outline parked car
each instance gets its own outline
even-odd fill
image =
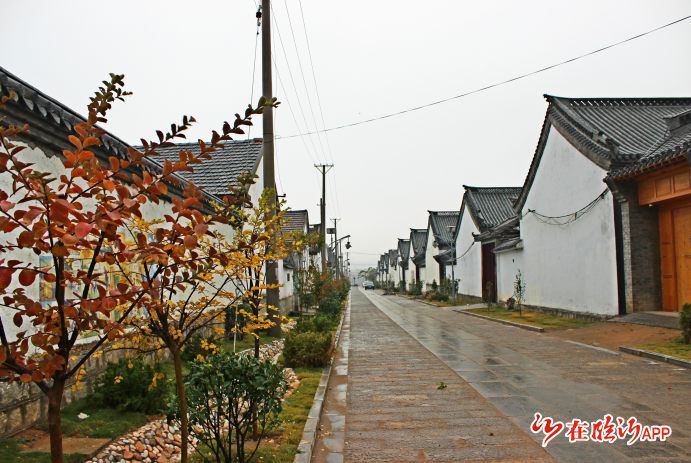
[[[375,288],[374,283],[369,281],[365,281],[363,284],[364,287],[367,291],[367,289],[371,289],[374,290]]]

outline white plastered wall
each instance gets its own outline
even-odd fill
[[[481,244],[474,241],[473,233],[479,233],[467,207],[464,208],[459,231],[456,242],[456,247],[458,259],[455,268],[455,277],[459,282],[459,294],[482,297],[482,277]]]
[[[589,212],[567,226],[541,224],[532,213],[527,215],[521,220],[521,236],[524,242],[524,250],[500,255],[503,286],[514,279],[519,262],[527,288],[525,304],[583,312],[610,315],[618,314],[616,255],[613,204],[613,196],[609,193]],[[556,129],[551,128],[535,178],[521,214],[531,209],[543,215],[556,217],[576,212],[598,197],[607,188],[603,181],[606,172],[573,147]],[[522,262],[514,256],[522,252]]]
[[[439,284],[439,264],[433,257],[439,254],[439,249],[433,246],[434,240],[433,232],[430,224],[428,225],[427,236],[427,243],[425,259],[425,280],[426,284],[431,285],[434,280]]]
[[[68,174],[59,156],[49,156],[40,149],[28,147],[19,154],[20,161],[34,164],[33,169],[40,172],[53,172],[57,176],[64,173]],[[164,214],[172,214],[172,203],[162,200],[158,205],[150,201],[140,206],[143,218],[150,221],[156,219],[164,220]],[[0,317],[2,317],[3,325],[10,341],[15,340],[17,332],[32,330],[26,321],[18,328],[12,321],[13,314],[8,308],[0,308]],[[29,249],[23,249],[4,257],[13,258],[35,265],[39,265],[39,258]],[[209,228],[213,230],[218,231],[225,237],[228,242],[232,242],[235,232],[231,225],[217,224]],[[37,278],[35,282],[26,289],[27,295],[34,299],[39,300],[40,279]],[[11,191],[11,177],[7,174],[1,174],[0,179],[0,189],[8,193]],[[3,234],[3,238],[13,242],[22,230],[18,229],[11,233]],[[9,294],[18,286],[17,274],[14,274],[12,285],[6,290]],[[222,281],[222,277],[217,275],[213,278],[218,287]],[[89,199],[82,201],[88,210]],[[20,198],[11,196],[9,200],[15,202]],[[174,301],[184,296],[180,294],[173,297]],[[28,146],[22,143],[14,142],[18,145]],[[20,205],[13,210],[23,209]],[[228,289],[233,291],[232,286],[228,285]],[[165,222],[158,226],[166,226]]]

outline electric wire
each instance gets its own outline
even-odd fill
[[[331,163],[335,165],[332,151],[331,150],[328,134],[325,130],[326,128],[318,87],[315,70],[314,71],[313,61],[311,53],[311,48],[309,44],[309,40],[306,28],[306,24],[304,16],[304,12],[302,7],[301,0],[299,0],[299,5],[307,47],[309,60],[313,78],[319,111],[327,147],[328,152],[331,159]],[[334,168],[334,188],[336,192],[335,199],[336,197],[336,204],[340,215],[340,204],[338,198],[337,174]]]
[[[307,122],[298,91],[295,85],[295,80],[293,77],[291,68],[288,60],[288,56],[285,49],[278,24],[274,13],[272,8],[271,12],[274,28],[278,35],[280,43],[289,73],[290,79],[294,89],[298,105],[307,131],[309,131],[309,125]],[[316,157],[319,159],[319,155],[313,140],[310,135],[309,139],[314,151]],[[301,132],[300,130],[297,131]],[[284,90],[285,93],[285,87]]]
[[[254,51],[253,70],[252,77],[251,94],[250,103],[253,104],[254,98],[254,91],[255,79],[256,67],[257,51],[259,32],[259,20],[257,26],[257,31],[255,37],[255,46]],[[249,141],[252,126],[248,126],[248,131],[247,138]],[[256,1],[255,4],[256,6]]]
[[[284,0],[288,21],[296,52],[296,55],[299,67],[300,73],[302,77],[304,87],[308,102],[308,106],[310,110],[312,117],[313,122],[316,130],[320,129],[317,124],[316,119],[309,92],[301,62],[300,56],[291,20],[287,3],[287,0]],[[319,132],[316,133],[321,148],[322,154],[326,160],[326,157],[320,134]]]
[[[547,216],[539,213],[534,210],[529,209],[521,216],[521,220],[531,213],[540,222],[549,225],[554,225],[564,227],[584,216],[584,215],[593,210],[598,203],[603,200],[609,191],[609,189],[605,189],[601,194],[588,204],[579,210],[573,213],[559,216]],[[558,219],[567,219],[562,222]]]
[[[314,110],[301,61],[296,39],[292,25],[292,21],[290,17],[287,1],[284,2],[286,10],[289,26],[293,40],[296,53],[296,56],[307,99],[307,106],[310,111],[316,132],[318,142],[320,146],[322,156],[328,163],[328,158],[326,155],[320,134],[318,131],[319,129],[314,112]],[[334,185],[327,176],[330,193],[335,200],[333,206],[331,206],[331,211],[340,217],[340,206],[336,189]],[[303,112],[303,117],[307,130],[310,130],[305,116]],[[311,141],[316,153],[316,146],[310,136]],[[283,50],[287,62],[288,58],[284,47]],[[283,44],[279,31],[279,41],[280,39],[282,48]],[[294,80],[293,85],[297,96],[297,91]],[[275,16],[272,9],[272,16],[275,21]],[[302,112],[302,104],[300,106]],[[291,79],[293,78],[291,72]],[[327,206],[331,204],[330,201]],[[278,27],[276,22],[276,27]]]
[[[325,129],[321,132],[327,132],[355,126],[396,116],[415,111],[464,97],[487,90],[522,79],[581,59],[648,35],[691,18],[691,15],[685,17],[643,33],[573,58],[542,68],[538,70],[509,79],[458,95],[423,105],[390,114],[336,127]],[[290,138],[299,136],[301,135],[292,135],[281,138]],[[310,135],[313,133],[308,133],[304,135]]]

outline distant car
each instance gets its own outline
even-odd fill
[[[367,289],[371,289],[374,290],[375,288],[374,283],[373,283],[369,281],[365,281],[363,284],[363,286],[367,291]]]
[[[356,283],[352,286],[358,287],[358,284]]]

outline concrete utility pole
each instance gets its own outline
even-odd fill
[[[321,232],[323,236],[324,242],[322,251],[321,256],[322,272],[326,271],[327,247],[326,219],[325,182],[325,176],[328,171],[333,167],[333,164],[330,165],[326,164],[320,165],[315,165],[315,168],[322,173],[322,197],[320,207],[321,205]]]
[[[336,277],[338,278],[340,273],[339,270],[339,266],[338,255],[339,257],[338,248],[337,223],[337,222],[341,219],[332,219],[334,223],[334,251],[335,257]]]
[[[271,19],[270,0],[262,0],[262,79],[263,95],[269,103],[273,97],[272,92],[271,26]],[[263,117],[263,175],[264,189],[270,188],[275,190],[274,147],[273,107],[267,104],[264,108]],[[279,288],[267,289],[266,303],[268,307],[275,307],[267,311],[270,319],[274,322],[274,326],[269,329],[269,335],[278,338],[282,337],[280,323],[277,317],[279,314],[278,309],[280,302]],[[278,285],[278,261],[266,263],[266,285]],[[276,214],[276,196],[272,195],[269,204],[271,217]]]

